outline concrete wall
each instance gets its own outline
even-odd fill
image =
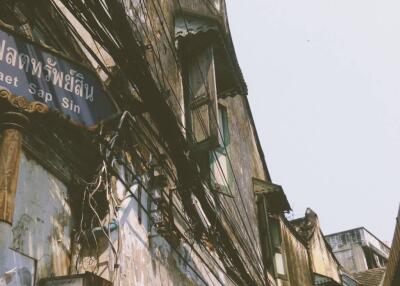
[[[341,250],[342,248],[346,249],[351,244],[358,244],[363,245],[364,241],[365,241],[363,231],[361,228],[357,229],[351,230],[344,232],[330,235],[326,236],[326,239],[331,246],[333,251],[336,252],[337,250]]]
[[[36,269],[36,281],[45,277],[64,275],[68,274],[70,259],[70,252],[71,242],[70,237],[72,226],[71,211],[68,200],[68,195],[66,186],[42,167],[34,160],[22,153],[21,160],[18,187],[16,195],[16,208],[14,214],[14,221],[12,229],[12,242],[10,246],[9,256],[1,259],[7,259],[9,267],[8,271],[19,273],[28,271],[32,276],[31,282],[35,274],[32,270]]]
[[[384,258],[387,259],[388,259],[390,251],[390,248],[365,229],[364,228],[363,234],[363,238],[365,242],[365,245],[367,245],[374,248],[374,252],[375,251]]]
[[[382,242],[364,228],[358,228],[326,236],[326,239],[331,246],[336,257],[345,268],[346,269],[351,272],[357,272],[364,271],[368,269],[367,257],[364,248],[369,249],[373,253],[381,257],[381,261],[387,261],[389,254],[389,248]],[[381,267],[381,265],[377,265],[374,267]]]
[[[358,272],[368,270],[368,267],[364,252],[361,246],[357,244],[355,244],[350,246],[346,249],[347,248],[342,248],[342,249],[335,252],[334,254],[340,263],[345,269],[351,273],[356,272]]]

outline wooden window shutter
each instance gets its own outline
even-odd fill
[[[218,107],[216,81],[215,71],[213,50],[212,46],[208,46],[190,55],[188,61],[188,77],[190,118],[190,125],[193,138],[196,145],[206,146],[209,148],[213,148],[219,146],[218,126],[217,117]]]

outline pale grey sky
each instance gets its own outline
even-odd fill
[[[249,88],[249,98],[269,169],[274,182],[283,185],[296,217],[302,216],[306,208],[310,207],[318,213],[325,234],[360,226],[364,226],[383,240],[391,242],[400,198],[400,0],[227,0],[231,30],[238,58]]]

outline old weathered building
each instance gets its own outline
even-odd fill
[[[265,221],[260,217],[260,233],[265,236],[261,239],[266,267],[276,278],[278,285],[289,286],[306,286],[317,285],[334,286],[338,285],[351,286],[362,286],[339,262],[335,257],[330,246],[325,239],[320,227],[319,221],[317,215],[311,209],[307,209],[306,213],[304,217],[289,221],[284,215],[284,211],[290,208],[280,186],[275,186],[275,188],[269,187],[267,192],[267,196],[262,200],[258,197],[257,204],[261,214],[266,208],[268,213]]]
[[[268,186],[271,182],[259,142],[246,96],[247,91],[235,54],[230,36],[224,1],[42,1],[5,1],[0,12],[1,126],[0,170],[1,202],[0,280],[4,285],[24,284],[60,285],[84,279],[98,285],[154,285],[261,285],[274,284],[274,277],[265,269],[262,255],[253,182],[257,180]],[[105,279],[79,275],[87,271]]]
[[[1,3],[0,14],[0,285],[285,285],[292,286],[323,285],[355,285],[350,275],[343,272],[323,238],[316,215],[310,210],[304,219],[292,223],[284,217],[291,208],[281,186],[274,184],[270,178],[247,98],[247,89],[234,51],[224,0],[8,0]]]

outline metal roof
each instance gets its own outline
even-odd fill
[[[379,286],[381,282],[385,272],[385,268],[374,268],[376,269],[371,269],[366,271],[354,273],[352,274],[357,281],[361,283],[362,286]]]

